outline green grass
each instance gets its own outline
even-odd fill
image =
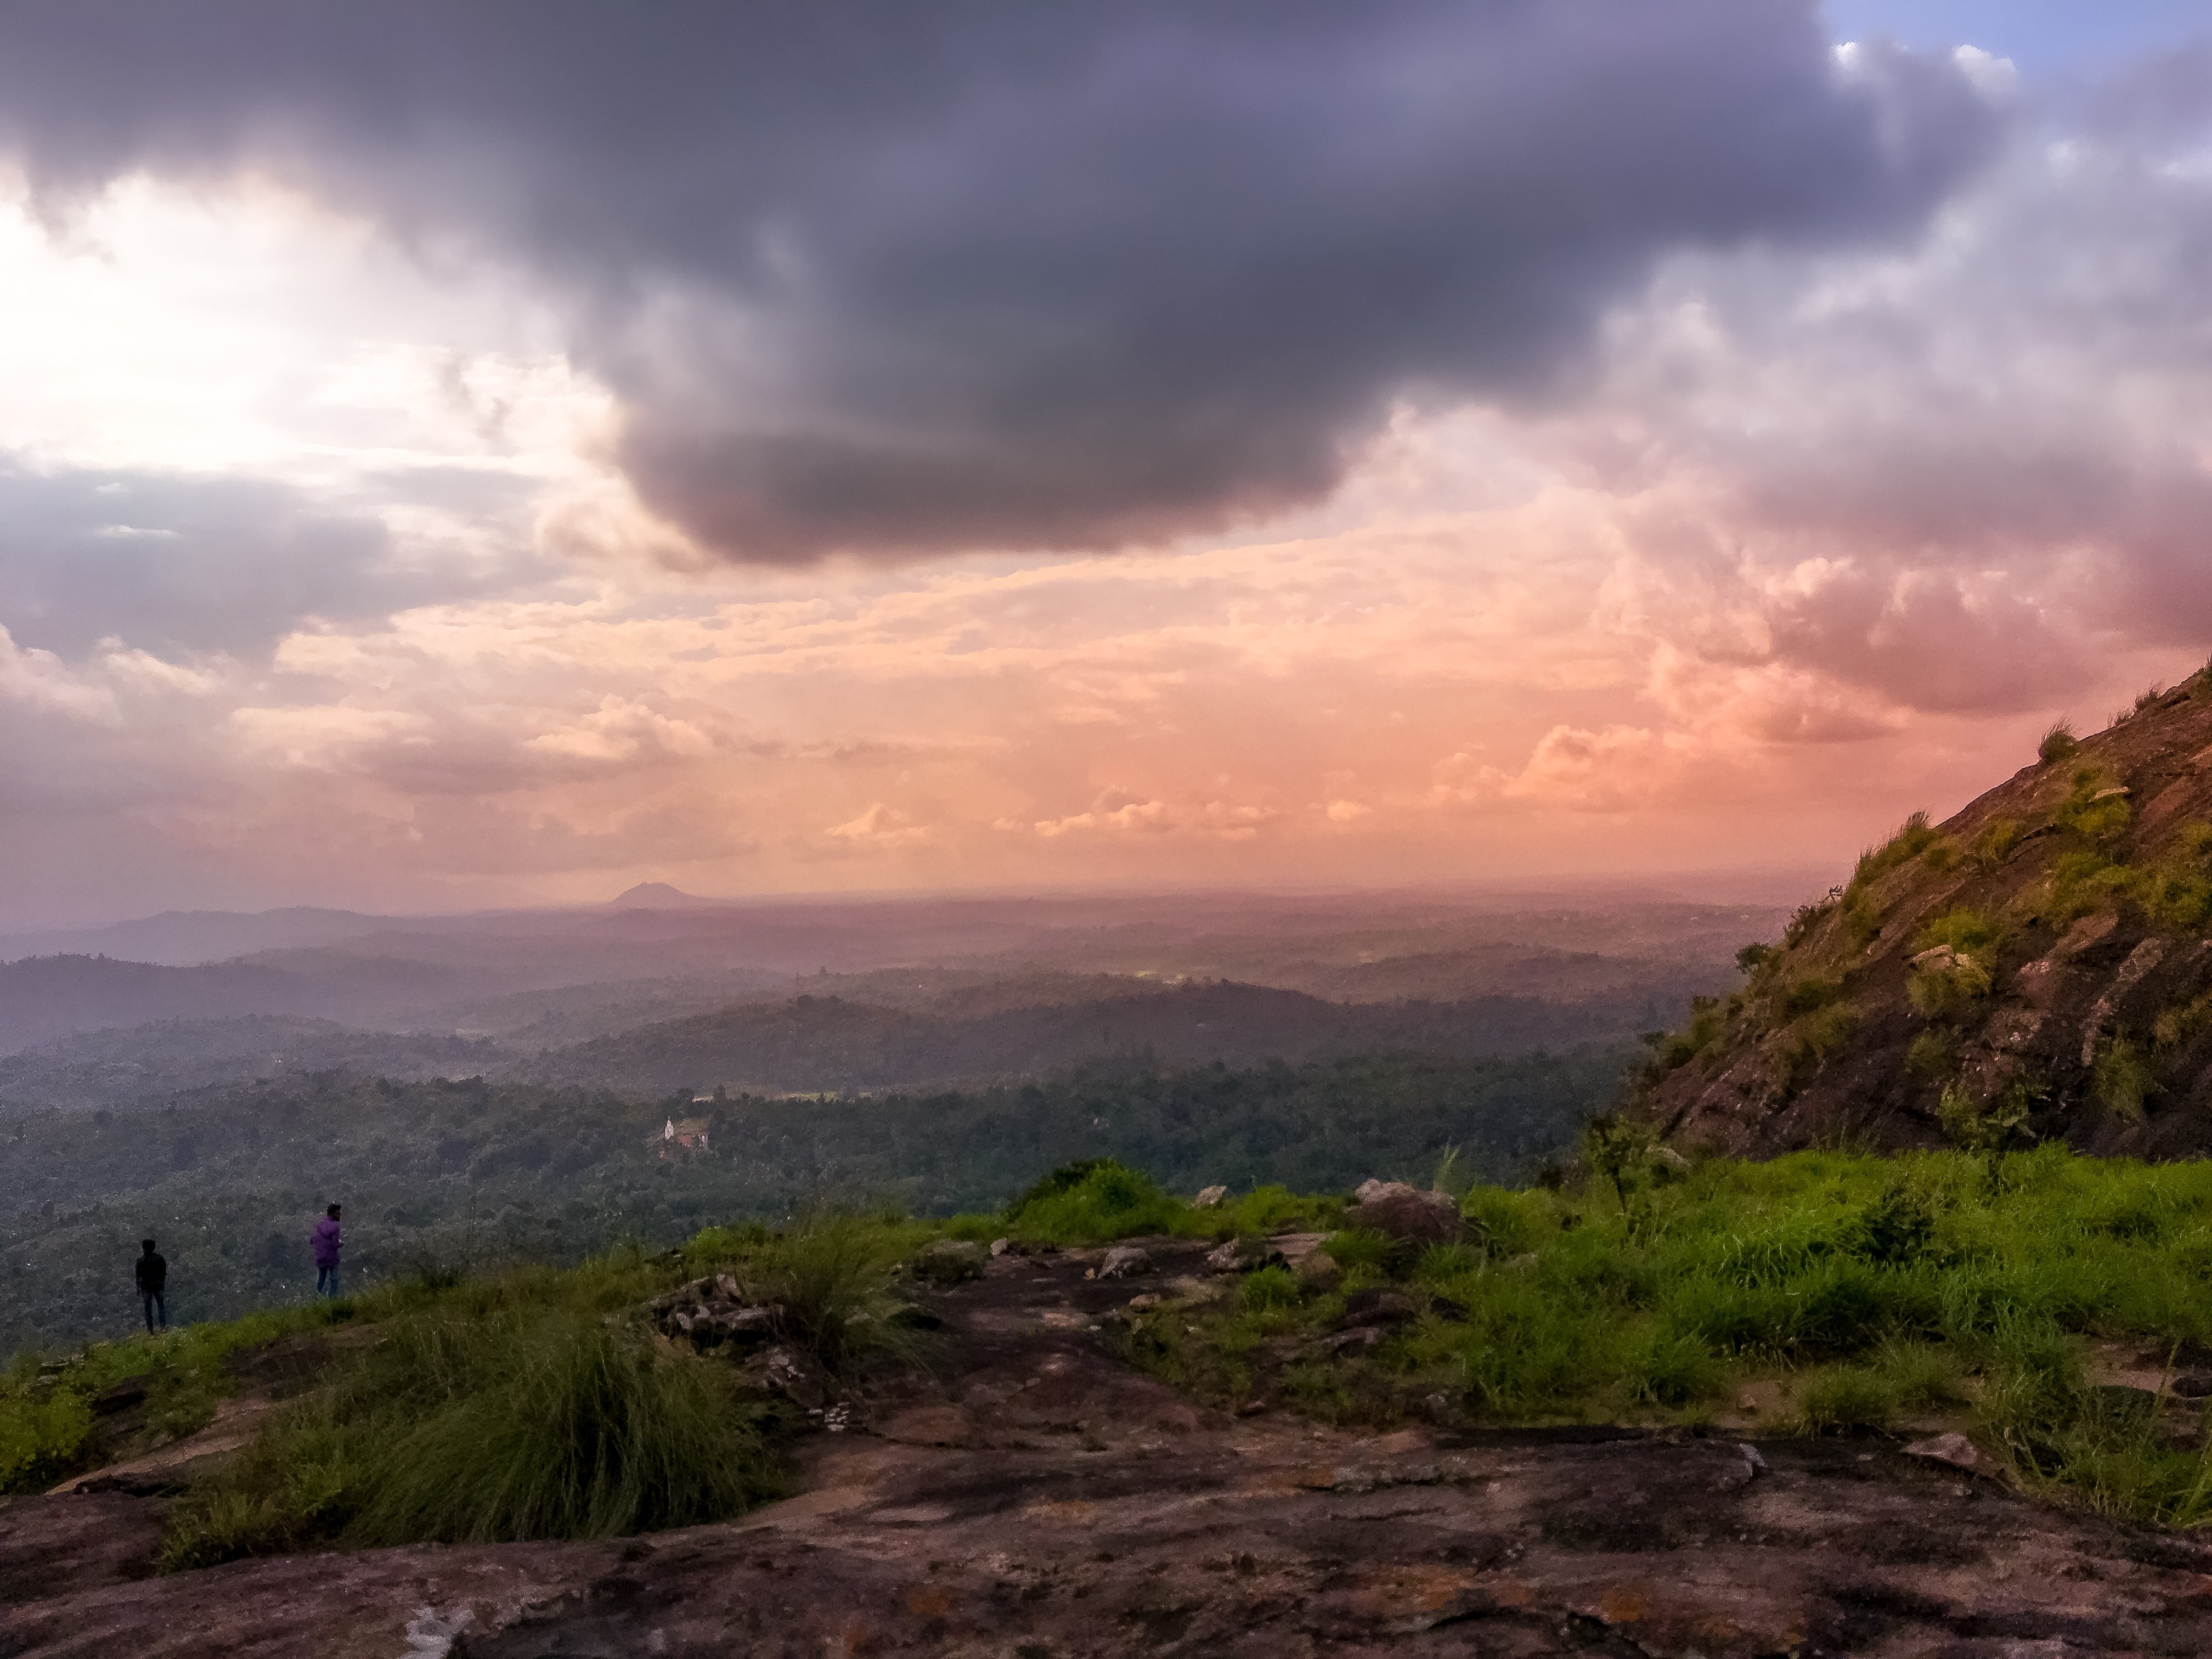
[[[1717,1159],[1614,1189],[1594,1180],[1583,1193],[1474,1188],[1462,1203],[1474,1243],[1433,1249],[1409,1261],[1376,1236],[1340,1232],[1324,1246],[1346,1272],[1328,1290],[1273,1272],[1228,1302],[1162,1310],[1137,1319],[1128,1341],[1137,1361],[1224,1406],[1267,1398],[1335,1420],[1388,1424],[1426,1413],[1437,1394],[1467,1423],[1702,1419],[1750,1381],[1778,1379],[1799,1432],[1867,1432],[1932,1419],[1965,1423],[2026,1482],[2141,1521],[2193,1525],[2212,1517],[2212,1464],[2164,1443],[2154,1421],[2120,1410],[2084,1381],[2089,1339],[2130,1338],[2154,1349],[2212,1338],[2212,1163],[2157,1165],[2082,1158],[2053,1147],[1880,1157],[1808,1152],[1758,1164]],[[1332,1358],[1321,1350],[1349,1288],[1389,1282],[1419,1310],[1373,1350]]]

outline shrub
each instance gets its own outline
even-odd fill
[[[1956,1060],[1953,1042],[1946,1034],[1932,1029],[1917,1033],[1908,1048],[1905,1064],[1909,1074],[1918,1082],[1933,1085],[1945,1080],[1955,1071]]]
[[[1993,954],[2002,943],[2003,929],[2000,920],[1991,913],[1963,907],[1953,908],[1924,926],[1918,938],[1917,947],[1921,951],[1945,946],[1959,953]]]
[[[2061,718],[2051,725],[2042,736],[2038,746],[2039,760],[2045,764],[2057,763],[2072,756],[2079,747],[2079,742],[2069,720]]]
[[[2054,814],[2054,822],[2093,842],[2106,841],[2125,829],[2133,817],[2124,787],[2108,773],[2098,767],[2084,766],[2073,774],[2069,796]]]
[[[1966,858],[1984,873],[1992,872],[2003,865],[2019,842],[2021,832],[2020,824],[2011,818],[1998,818],[1983,826],[1966,849]]]
[[[1793,948],[1801,944],[1836,907],[1843,896],[1842,889],[1834,889],[1819,901],[1802,905],[1796,909],[1785,927],[1784,941],[1784,948]]]
[[[1850,885],[1856,889],[1923,854],[1942,838],[1931,825],[1926,811],[1913,812],[1892,836],[1878,848],[1869,848],[1862,854],[1856,866]]]
[[[1886,1426],[1896,1411],[1896,1398],[1885,1379],[1874,1370],[1855,1366],[1835,1366],[1814,1373],[1803,1382],[1798,1393],[1799,1421],[1805,1432],[1821,1434],[1876,1429]]]
[[[902,1305],[891,1291],[891,1272],[911,1247],[908,1230],[879,1220],[842,1212],[828,1212],[761,1242],[741,1255],[732,1267],[749,1299],[777,1308],[777,1334],[801,1347],[832,1374],[852,1375],[874,1359],[910,1358],[915,1337],[896,1317]]]
[[[2159,1088],[2152,1071],[2133,1043],[2122,1036],[2110,1040],[2097,1054],[2093,1073],[2093,1094],[2100,1107],[2130,1121],[2142,1121],[2145,1116],[2145,1102]]]
[[[1843,995],[1844,987],[1840,979],[1825,975],[1806,975],[1783,987],[1776,999],[1777,1012],[1787,1019],[1819,1010],[1837,1002]]]
[[[1993,981],[1988,968],[1972,956],[1954,956],[1948,963],[1934,963],[1915,969],[1907,984],[1908,1002],[1916,1012],[1932,1021],[1954,1021],[1962,1017],[1978,1000],[1990,994]]]
[[[1778,959],[1782,953],[1778,948],[1770,944],[1754,942],[1743,946],[1735,954],[1735,962],[1738,970],[1747,976],[1755,976],[1771,963]]]
[[[35,1490],[59,1476],[75,1459],[90,1431],[93,1417],[88,1405],[76,1391],[55,1388],[40,1399],[27,1393],[0,1396],[0,1493]]]
[[[1007,1214],[1007,1226],[1022,1236],[1062,1245],[1094,1244],[1126,1237],[1172,1231],[1188,1207],[1164,1191],[1148,1176],[1111,1159],[1091,1159],[1061,1167],[1033,1186]]]
[[[1248,1311],[1273,1311],[1296,1306],[1300,1297],[1300,1286],[1297,1277],[1286,1268],[1273,1265],[1244,1275],[1238,1286],[1239,1304]]]

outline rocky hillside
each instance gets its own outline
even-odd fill
[[[1694,1005],[1689,1027],[1657,1042],[1636,1109],[1678,1144],[1759,1156],[1821,1144],[1989,1148],[2059,1139],[2087,1152],[2166,1158],[2212,1150],[2212,670],[2168,692],[2148,694],[2107,730],[2078,742],[2062,726],[2045,738],[2038,760],[1941,825],[1916,816],[1886,844],[1865,853],[1849,883],[1796,912],[1779,944],[1746,949],[1741,991]]]

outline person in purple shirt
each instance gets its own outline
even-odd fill
[[[315,1223],[311,1237],[312,1250],[318,1270],[316,1294],[337,1297],[341,1248],[340,1206],[333,1202],[327,1206],[325,1216]]]

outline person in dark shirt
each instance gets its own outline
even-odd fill
[[[147,1330],[150,1334],[155,1331],[157,1315],[161,1329],[167,1328],[165,1295],[167,1262],[164,1257],[156,1252],[155,1239],[142,1240],[142,1255],[135,1262],[135,1280],[141,1296]]]

